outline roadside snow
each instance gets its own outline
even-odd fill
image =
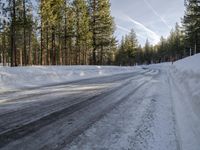
[[[66,129],[70,130],[69,126],[78,128],[84,125],[84,120],[90,119],[88,114],[94,115],[95,110],[100,114],[104,105],[108,105],[113,101],[123,99],[123,103],[117,105],[101,118],[93,124],[84,132],[74,139],[71,144],[67,145],[62,149],[73,150],[107,149],[116,150],[126,149],[137,150],[174,150],[178,149],[185,150],[199,150],[200,146],[200,60],[200,54],[177,61],[173,65],[169,63],[137,67],[108,67],[96,66],[40,67],[41,66],[12,68],[4,67],[0,67],[0,90],[13,89],[38,86],[87,78],[103,76],[124,73],[149,70],[137,79],[131,79],[128,85],[116,93],[108,95],[105,99],[106,103],[102,102],[90,104],[86,110],[77,111],[70,116],[75,118],[76,124],[70,124],[66,127],[65,118],[51,124],[47,128],[43,128],[37,132],[43,131],[43,137],[53,137],[47,142],[55,142],[61,137],[66,136]],[[35,136],[25,137],[26,138],[35,139]],[[127,95],[124,99],[123,94]],[[57,129],[60,131],[54,130],[50,129]],[[143,70],[142,67],[147,68]],[[46,132],[47,130],[52,132]],[[96,105],[100,103],[101,105]],[[81,118],[76,117],[81,116]],[[50,136],[51,134],[55,136]],[[40,144],[42,143],[40,139]]]
[[[194,108],[200,119],[200,54],[198,54],[193,56],[192,56],[176,62],[174,66],[172,68],[171,73],[177,82],[178,82],[180,88],[185,89],[185,90],[190,97],[190,99],[189,101]]]
[[[199,150],[200,144],[200,65],[200,54],[199,54],[180,60],[174,63],[174,64],[171,68],[169,75],[172,94],[174,101],[175,110],[179,132],[180,133],[181,149],[186,150],[190,149],[191,150]]]
[[[95,77],[104,76],[123,73],[133,72],[138,70],[140,68],[136,67],[126,67],[104,66],[54,66],[48,66],[50,67],[44,66],[34,66],[30,67],[19,67],[15,68],[5,67],[0,67],[0,90],[1,92],[9,90],[15,90],[20,88],[33,87],[42,86],[42,85],[59,83],[64,82],[71,81],[88,78]]]
[[[184,59],[180,60],[176,62],[175,61],[175,66],[178,70],[183,72],[187,72],[191,74],[191,72],[195,73],[200,74],[200,54],[198,54],[191,57],[188,57]]]

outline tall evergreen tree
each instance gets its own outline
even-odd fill
[[[195,53],[200,52],[200,1],[198,0],[185,0],[186,11],[185,14],[183,21],[183,22],[185,29],[187,45],[187,49],[189,50],[191,48],[194,52]]]
[[[113,38],[114,26],[113,22],[113,18],[111,17],[110,8],[110,1],[108,0],[89,0],[89,10],[91,19],[90,24],[90,26],[92,34],[93,49],[92,58],[94,66],[96,63],[102,64],[104,55],[105,50],[107,50]]]
[[[125,39],[123,36],[121,43],[120,47],[119,45],[119,49],[118,56],[117,57],[120,65],[135,65],[137,62],[137,54],[139,49],[138,48],[138,43],[136,34],[134,30],[132,28],[131,31],[128,35],[125,35]]]
[[[37,0],[39,11],[37,15],[31,3],[31,0],[7,0],[9,4],[7,8],[9,12],[7,17],[9,21],[1,31],[0,38],[0,52],[2,57],[0,61],[3,62],[11,63],[11,66],[26,65],[59,65],[66,64],[64,65],[73,64],[112,64],[115,58],[116,42],[114,35],[114,22],[110,12],[110,4],[109,0],[42,0]]]
[[[11,42],[11,66],[14,67],[12,66],[17,66],[17,60],[16,56],[17,58],[16,49],[16,0],[9,0],[9,9],[12,11],[10,12],[11,18],[11,28],[10,32]]]
[[[85,57],[87,54],[87,48],[86,46],[89,41],[91,37],[91,32],[89,30],[89,19],[88,8],[85,0],[74,0],[73,4],[75,12],[76,17],[75,24],[75,28],[76,46],[76,54],[74,59],[76,60],[76,64],[82,64],[84,63],[86,58]]]
[[[150,57],[151,53],[151,46],[148,39],[147,38],[144,49],[145,53],[145,59],[147,64],[150,64],[151,62],[151,55]]]
[[[99,32],[97,36],[97,45],[99,49],[98,56],[99,54],[99,64],[101,64],[102,65],[104,60],[104,56],[105,58],[107,54],[108,49],[109,51],[109,46],[111,43],[113,38],[114,28],[113,18],[112,18],[110,10],[110,1],[108,0],[99,0],[97,10],[99,14],[99,21],[98,28]]]
[[[51,33],[51,47],[50,56],[50,61],[52,65],[56,65],[57,61],[57,53],[58,53],[56,49],[56,34],[57,30],[56,30],[60,25],[61,20],[62,22],[62,8],[64,5],[64,0],[42,0],[41,3],[41,24],[41,64],[46,64],[44,63],[49,61],[44,60],[47,58],[45,57],[48,52],[49,55],[49,49],[47,48],[49,44],[47,44],[46,48],[46,50],[44,44],[45,46],[44,40],[46,36],[44,35],[45,31]],[[47,41],[49,37],[50,36],[47,36]],[[48,43],[50,42],[46,42]],[[45,51],[43,50],[45,49]],[[49,59],[48,57],[47,59]]]

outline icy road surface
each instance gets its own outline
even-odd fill
[[[133,73],[127,73],[103,77],[87,79],[44,87],[28,89],[14,92],[2,93],[0,96],[0,149],[5,150],[39,150],[37,149],[49,150],[53,149],[62,150],[200,150],[200,129],[199,118],[189,112],[191,108],[186,103],[182,103],[183,94],[169,71],[158,66],[158,67],[145,68]]]

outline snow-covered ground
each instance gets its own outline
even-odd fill
[[[87,78],[105,76],[123,73],[125,73],[137,71],[138,67],[125,67],[103,66],[65,66],[49,67],[37,66],[34,66],[30,67],[19,67],[15,68],[5,67],[0,67],[0,91],[15,90],[19,88],[34,87],[50,84],[60,83],[82,79],[86,79]]]
[[[196,112],[197,111],[198,111],[197,114],[200,114],[200,54],[199,54],[192,56],[176,62],[171,71],[171,75],[176,79],[179,84],[180,89],[181,88],[185,88],[186,92],[189,96],[190,98],[190,104],[191,102],[194,108]]]
[[[140,150],[200,150],[200,66],[200,54],[175,62],[173,65],[170,63],[166,63],[147,66],[146,67],[154,70],[160,70],[159,77],[154,78],[143,87],[142,87],[130,97],[122,104],[108,114],[101,120],[97,122],[89,129],[77,138],[69,145],[64,149],[77,150],[81,149],[85,150],[100,149],[119,150],[123,149]],[[156,71],[155,75],[159,73]],[[137,83],[133,84],[137,86]]]
[[[200,54],[196,54],[196,55],[189,57],[186,58],[178,61],[176,62],[175,63],[176,68],[180,71],[185,72],[189,72],[190,74],[195,73],[200,74]]]
[[[167,63],[138,67],[108,67],[92,66],[52,67],[0,68],[1,79],[0,82],[2,88],[22,88],[47,84],[59,83],[75,80],[103,76],[103,78],[96,78],[63,84],[38,88],[28,89],[22,89],[16,92],[0,93],[0,140],[0,148],[5,149],[52,149],[75,150],[129,150],[200,150],[200,79],[200,54],[194,56],[178,61],[173,64]]]
[[[177,123],[179,131],[180,140],[182,147],[182,149],[199,150],[200,148],[200,54],[195,55],[176,62],[175,63],[171,68],[170,73],[169,71],[169,76],[171,79],[170,86],[171,84],[171,89],[174,101],[174,105],[177,119]]]
[[[191,102],[195,105],[193,106],[197,106],[199,111],[200,111],[200,54],[199,54],[192,56],[176,62],[172,69],[171,73],[175,79],[179,82],[180,85],[178,86],[182,86],[185,87],[187,91],[191,98]],[[200,112],[199,113],[200,115]]]

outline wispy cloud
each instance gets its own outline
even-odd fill
[[[139,36],[146,39],[148,38],[151,42],[152,41],[153,44],[157,44],[155,43],[159,42],[160,38],[160,36],[150,29],[146,27],[146,26],[139,22],[135,20],[128,16],[126,16],[127,20],[133,23],[134,23],[135,27],[134,29],[135,29],[137,36]]]
[[[127,28],[123,27],[119,25],[116,25],[117,28],[125,32],[129,32],[131,31]]]
[[[119,30],[123,31],[127,33],[130,33],[132,31],[127,28],[123,27],[119,25],[116,25],[118,29],[121,29]],[[136,33],[137,36],[141,38],[145,39],[146,37],[138,33]]]
[[[160,19],[165,25],[168,29],[171,29],[172,28],[162,16],[160,15],[159,14],[147,0],[143,0],[145,3],[152,11],[156,16],[160,18]]]

